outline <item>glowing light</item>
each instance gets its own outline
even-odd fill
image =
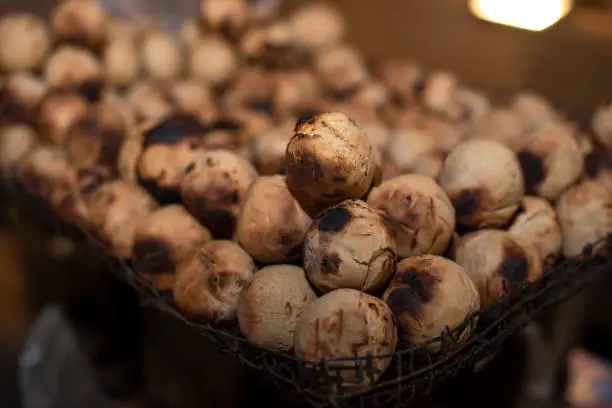
[[[480,19],[499,24],[532,31],[542,31],[550,27],[567,15],[572,7],[572,0],[469,0],[469,7],[471,12]]]

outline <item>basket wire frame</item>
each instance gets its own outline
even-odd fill
[[[498,352],[506,339],[526,325],[539,313],[565,300],[604,275],[606,271],[612,270],[612,235],[586,247],[580,257],[565,260],[545,268],[544,276],[536,282],[523,284],[511,291],[509,295],[470,316],[456,329],[447,328],[439,337],[419,346],[403,346],[391,355],[337,358],[319,362],[304,361],[288,353],[266,349],[248,342],[240,333],[237,327],[221,329],[194,320],[182,313],[167,294],[160,293],[145,279],[135,273],[128,262],[113,255],[103,241],[88,231],[62,220],[43,202],[11,185],[12,197],[17,197],[20,213],[57,234],[68,235],[87,247],[87,251],[107,263],[108,269],[135,289],[139,295],[143,306],[157,308],[196,330],[215,345],[220,352],[232,354],[243,364],[253,369],[266,372],[278,387],[296,394],[315,407],[364,407],[379,406],[400,408],[407,406],[416,399],[427,396],[439,385],[465,371],[475,371]],[[373,384],[368,388],[354,389],[342,387],[342,372],[349,372],[352,378],[369,379]],[[391,363],[382,377],[374,384],[374,361],[391,358]],[[441,351],[437,356],[431,355],[427,350],[434,343]],[[458,338],[467,329],[471,334],[467,341],[459,343]]]

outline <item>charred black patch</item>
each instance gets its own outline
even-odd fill
[[[463,190],[457,195],[451,198],[452,203],[455,209],[456,213],[458,219],[463,219],[471,217],[478,209],[480,205],[482,199],[482,195],[481,191],[477,189],[473,190]]]
[[[313,110],[306,110],[308,111],[303,111],[299,113],[299,116],[295,126],[294,131],[297,132],[302,126],[307,125],[313,125],[320,113],[320,112]]]
[[[401,322],[404,312],[414,316],[420,314],[424,302],[422,301],[414,290],[408,286],[402,286],[396,286],[392,287],[391,291],[387,297],[387,303],[396,318]]]
[[[92,103],[98,102],[101,98],[104,87],[104,84],[102,80],[90,80],[80,84],[76,87],[76,91],[85,99],[89,102]]]
[[[322,232],[339,232],[351,221],[352,217],[350,211],[343,207],[334,207],[326,210],[318,216],[318,230]]]
[[[423,303],[429,302],[434,296],[438,281],[435,277],[428,273],[411,266],[403,270],[400,266],[392,281],[408,285],[410,288],[420,300]]]
[[[333,253],[322,259],[321,264],[321,269],[324,274],[337,274],[339,270],[340,266],[342,262],[338,254],[337,253]]]
[[[522,168],[526,194],[535,194],[537,187],[546,177],[546,168],[543,158],[527,150],[523,150],[518,153],[518,158]]]
[[[167,243],[157,239],[146,239],[144,240],[135,241],[132,253],[132,265],[136,273],[147,275],[158,275],[172,273],[176,271],[176,264],[172,258],[171,253],[171,249]]]
[[[215,210],[202,211],[197,218],[201,219],[209,230],[212,232],[216,239],[231,239],[234,234],[237,220],[233,213],[228,210],[222,209],[213,209]]]
[[[524,282],[528,275],[529,262],[522,248],[512,241],[507,240],[504,244],[504,260],[499,271],[500,276],[512,284]]]
[[[150,129],[144,134],[143,147],[144,148],[157,144],[172,146],[170,145],[175,145],[188,138],[199,138],[205,133],[207,129],[201,121],[193,115],[187,114],[177,114],[161,121]]]
[[[149,179],[144,179],[137,175],[138,183],[144,188],[162,205],[177,203],[181,203],[181,196],[180,191],[178,187],[168,187],[160,186],[155,180]]]
[[[196,166],[194,162],[190,162],[185,168],[184,172],[187,174],[191,173],[195,168],[195,166]]]

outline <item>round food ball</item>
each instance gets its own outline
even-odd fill
[[[559,198],[556,205],[556,210],[563,237],[563,254],[567,257],[579,256],[588,244],[594,244],[612,232],[612,190],[601,183],[594,181],[585,181],[566,190]]]
[[[556,113],[548,101],[538,95],[528,92],[521,93],[514,97],[510,104],[512,111],[518,115],[522,121],[525,129],[532,131],[557,122],[558,118]]]
[[[315,61],[315,71],[322,84],[330,90],[333,94],[340,95],[354,90],[367,80],[369,75],[368,70],[363,57],[357,49],[348,45],[340,44],[323,50],[318,54]]]
[[[23,13],[13,13],[4,15],[0,20],[0,71],[7,72],[14,72],[32,70],[40,67],[42,64],[50,47],[49,33],[44,20],[34,15]]]
[[[470,132],[469,136],[474,139],[484,139],[497,141],[505,145],[514,150],[520,145],[522,141],[528,134],[523,122],[518,114],[509,109],[497,108],[492,110],[480,120]]]
[[[540,196],[550,200],[555,200],[560,194],[577,180],[582,173],[584,164],[582,153],[574,137],[561,127],[551,127],[531,135],[522,145],[517,154],[523,170],[525,189],[527,194]]]
[[[168,93],[172,102],[180,109],[187,112],[197,113],[204,107],[214,111],[215,108],[212,94],[209,88],[194,79],[184,79],[172,83]]]
[[[438,337],[448,328],[452,331],[458,327],[465,320],[480,308],[480,296],[474,284],[463,268],[451,260],[436,255],[423,255],[404,259],[399,264],[388,289],[384,293],[382,297],[396,317],[401,339],[407,344],[420,345]],[[466,341],[471,334],[468,326],[461,331],[456,338],[457,342],[462,343]],[[433,352],[439,352],[442,346],[449,347],[439,342],[432,342],[427,347]],[[445,352],[452,351],[446,348]]]
[[[135,111],[136,120],[139,122],[156,121],[160,121],[171,114],[172,106],[170,101],[162,90],[149,81],[140,81],[133,85],[128,91],[126,96],[126,100],[131,108]]]
[[[465,227],[474,228],[499,227],[508,222],[518,209],[524,194],[523,177],[520,164],[514,153],[499,142],[482,140],[471,140],[460,143],[447,157],[439,177],[439,184],[450,198],[455,208],[457,223]]]
[[[348,198],[362,198],[369,190],[373,181],[376,166],[373,148],[366,133],[357,124],[342,113],[324,113],[298,122],[295,128],[295,133],[287,146],[286,160],[287,183],[291,192],[310,215]]]
[[[237,312],[238,321],[242,334],[252,343],[268,348],[283,351],[287,351],[293,348],[295,330],[298,320],[310,303],[316,299],[316,295],[308,283],[303,269],[297,266],[289,265],[275,265],[262,268],[256,273],[253,278],[242,291],[239,298]]]
[[[105,38],[108,18],[104,9],[98,1],[90,0],[66,0],[59,3],[53,12],[51,18],[53,35],[55,42],[59,44],[66,43],[82,46],[94,50],[98,50]]]
[[[386,153],[390,162],[399,168],[403,172],[415,172],[416,168],[420,166],[425,157],[438,149],[435,136],[429,130],[415,127],[416,126],[403,126],[393,130],[390,135],[386,148]]]
[[[428,254],[440,255],[447,249],[455,228],[455,211],[450,200],[446,194],[431,177],[412,174],[399,176],[385,181],[377,187],[372,190],[368,197],[367,202],[370,207],[383,213],[394,229],[398,256],[407,257]]]
[[[103,52],[103,63],[106,82],[110,85],[121,87],[125,87],[135,82],[139,74],[140,68],[140,62],[138,58],[137,46],[131,38],[118,38],[108,42],[105,46]]]
[[[212,323],[231,322],[236,318],[236,314],[239,296],[243,289],[252,278],[256,268],[252,258],[236,243],[223,240],[213,240],[202,245],[197,253],[187,261],[179,265],[173,291],[173,295],[178,307],[183,311],[195,317]]]
[[[562,238],[561,231],[555,210],[546,200],[538,197],[530,196],[525,196],[521,205],[520,211],[509,228],[508,232],[523,239],[533,244],[538,250],[543,261],[550,262],[555,261],[561,252]]]
[[[273,176],[262,176],[250,187],[243,201],[236,229],[237,237],[242,246],[258,261],[269,264],[289,262],[299,259],[302,245],[305,236],[311,224],[311,220],[287,189],[284,176],[275,175]]]
[[[391,358],[377,358],[372,360],[371,375],[359,376],[360,361],[349,361],[350,358],[359,357],[387,355],[395,352],[397,344],[397,330],[395,318],[388,306],[378,298],[353,289],[339,289],[326,294],[312,302],[306,309],[298,321],[294,341],[294,350],[297,357],[313,362],[335,358],[348,358],[342,364],[346,366],[347,370],[338,370],[344,388],[360,388],[370,386],[380,378],[391,362]]]
[[[136,225],[159,206],[154,199],[143,189],[138,185],[118,180],[114,180],[105,183],[98,187],[88,200],[88,206],[90,213],[90,220],[93,231],[108,244],[114,254],[123,259],[129,259],[132,254]]]
[[[378,76],[382,82],[390,91],[392,95],[392,99],[396,104],[405,105],[415,100],[420,92],[424,85],[424,77],[422,68],[413,61],[405,59],[389,59],[382,62],[379,67],[377,72]]]
[[[16,170],[17,179],[28,193],[39,199],[43,200],[62,218],[67,221],[74,222],[82,226],[87,226],[89,219],[89,213],[81,194],[78,174],[75,168],[71,166],[64,151],[58,147],[53,146],[38,145],[32,149],[17,163]]]
[[[0,171],[3,177],[11,175],[14,168],[17,163],[34,147],[37,142],[38,136],[33,128],[24,124],[9,124],[0,127]]]
[[[271,96],[274,109],[280,118],[285,118],[316,105],[321,100],[321,91],[319,82],[317,78],[310,70],[300,69],[277,73],[274,79],[274,88]]]
[[[493,302],[509,293],[515,287],[524,282],[533,282],[539,279],[543,273],[543,265],[539,252],[535,246],[519,237],[500,230],[484,229],[461,237],[455,252],[455,262],[463,267],[476,286],[480,295],[481,308],[488,306]]]
[[[240,34],[246,23],[247,15],[247,1],[243,0],[201,0],[200,4],[201,20],[206,28],[212,31],[223,35],[231,39],[236,37]]]
[[[443,71],[438,71],[430,74],[426,79],[423,91],[422,98],[424,106],[432,112],[441,114],[451,119],[459,119],[462,112],[459,105],[454,101],[454,96],[459,87],[458,79],[451,73]]]
[[[127,133],[126,125],[122,114],[112,106],[104,104],[99,104],[90,108],[87,113],[75,121],[67,130],[65,146],[70,160],[77,169],[81,169],[98,166],[106,170],[109,175],[118,175],[118,158]]]
[[[69,45],[65,45],[57,49],[48,59],[44,71],[44,78],[50,88],[62,88],[73,89],[79,92],[89,101],[96,101],[100,99],[102,93],[104,82],[104,75],[103,70],[96,56],[90,52],[84,49]]]
[[[311,283],[321,291],[326,292],[341,288],[350,288],[366,291],[373,291],[382,287],[395,271],[396,261],[395,252],[396,244],[389,225],[381,215],[361,200],[348,200],[329,208],[317,215],[306,235],[303,248],[304,267]]]
[[[28,73],[15,73],[8,76],[3,84],[0,85],[0,118],[14,122],[23,122],[33,124],[36,122],[37,110],[37,106],[44,94],[47,86],[38,78]]]
[[[162,119],[144,132],[142,143],[142,151],[139,157],[136,171],[140,182],[160,203],[165,204],[176,202],[180,202],[180,184],[184,177],[187,169],[198,154],[202,153],[201,140],[207,129],[193,114],[175,114]]]
[[[469,125],[473,125],[481,122],[482,119],[487,116],[491,110],[491,103],[488,98],[484,93],[463,87],[456,89],[453,96],[454,101],[459,106],[459,111],[462,115],[461,120],[465,122]]]
[[[164,32],[157,30],[151,30],[143,34],[140,45],[140,57],[143,71],[152,81],[167,82],[171,81],[180,75],[183,67],[182,57],[180,47],[176,40],[170,35]]]
[[[603,105],[598,107],[594,113],[591,122],[591,126],[598,141],[608,149],[612,149],[612,105]]]
[[[237,72],[239,64],[236,56],[230,45],[221,39],[209,36],[204,38],[194,45],[190,51],[189,60],[189,72],[192,77],[210,86],[216,86],[224,84],[231,80]]]
[[[175,274],[179,264],[195,254],[203,244],[213,239],[211,233],[194,219],[184,206],[177,204],[172,204],[160,208],[139,220],[135,228],[131,262],[133,268],[136,273],[151,281],[158,291],[172,291],[175,280]]]
[[[61,145],[65,143],[67,131],[75,121],[85,115],[88,110],[88,102],[78,93],[72,90],[56,89],[49,92],[40,100],[38,107],[38,126],[42,137],[54,144]]]
[[[343,16],[337,9],[325,4],[313,2],[296,10],[289,18],[289,24],[291,36],[296,43],[311,50],[321,49],[329,46],[341,40],[345,33],[345,22]]]
[[[258,171],[262,175],[271,175],[278,174],[285,171],[285,158],[287,146],[293,135],[294,121],[286,121],[267,132],[262,134],[258,137],[251,139],[248,144],[250,159]]]
[[[247,191],[257,177],[257,173],[253,166],[245,159],[227,150],[220,149],[202,152],[194,158],[188,168],[180,186],[182,199],[189,211],[217,237],[228,239],[232,238],[236,230],[236,223],[240,208]]]

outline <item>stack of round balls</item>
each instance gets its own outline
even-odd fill
[[[593,116],[593,139],[569,122],[542,97],[523,91],[504,106],[498,106],[448,72],[427,72],[408,59],[389,59],[371,70],[361,52],[343,40],[345,23],[335,9],[314,2],[282,18],[265,2],[201,0],[201,16],[185,22],[178,39],[156,28],[114,20],[93,0],[68,0],[59,4],[48,22],[23,12],[0,18],[0,166],[3,176],[15,179],[31,194],[44,200],[63,218],[97,234],[115,255],[130,262],[135,272],[160,291],[173,296],[178,308],[197,321],[222,326],[237,324],[247,340],[266,348],[291,352],[306,360],[392,354],[399,345],[426,345],[433,357],[452,351],[431,340],[458,327],[473,313],[515,290],[521,283],[539,280],[545,265],[563,257],[580,257],[583,248],[612,232],[612,108],[602,105]],[[371,377],[358,377],[355,370],[341,371],[345,387],[363,387],[380,378],[392,359],[375,358]],[[465,342],[471,334],[469,328],[456,332],[456,343]]]

